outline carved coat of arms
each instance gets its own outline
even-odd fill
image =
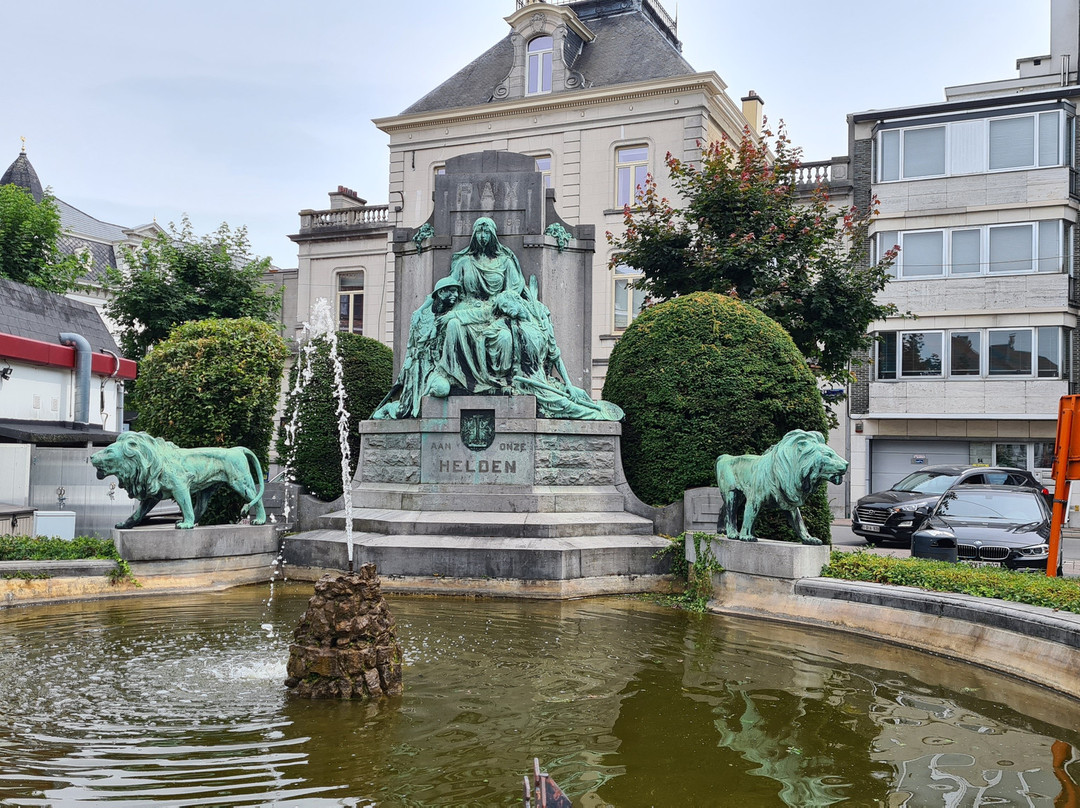
[[[495,410],[462,410],[460,417],[460,432],[461,438],[466,447],[474,451],[484,450],[491,446],[495,436]]]

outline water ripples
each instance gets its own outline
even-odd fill
[[[561,603],[391,598],[404,652],[405,696],[370,705],[294,700],[283,686],[289,638],[312,588],[278,584],[272,599],[259,587],[201,596],[0,611],[0,805],[224,805],[483,806],[520,804],[520,782],[535,756],[581,804],[617,806],[691,804],[754,806],[872,804],[904,789],[921,806],[957,802],[973,771],[999,770],[994,787],[1002,794],[1050,794],[1057,785],[1049,762],[1053,743],[1080,741],[1058,726],[1080,726],[1080,711],[1036,690],[982,672],[898,649],[805,630],[668,611],[627,599]],[[1007,704],[1025,704],[1028,716],[1013,712]]]

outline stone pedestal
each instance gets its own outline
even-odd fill
[[[566,597],[597,593],[640,591],[654,589],[669,564],[652,556],[669,542],[656,534],[652,518],[640,514],[643,509],[625,485],[618,454],[621,426],[616,422],[537,419],[534,397],[463,396],[444,399],[424,398],[420,419],[363,422],[362,447],[353,487],[354,550],[357,563],[373,562],[393,589]],[[285,548],[292,575],[304,574],[297,569],[342,569],[347,562],[343,511],[322,518],[323,528],[286,538]]]
[[[338,576],[324,576],[316,585],[314,594],[294,633],[295,642],[291,645],[285,684],[298,695],[311,698],[335,698],[367,701],[387,696],[398,696],[402,693],[401,649],[397,641],[395,622],[380,591],[380,583],[373,564],[361,566],[356,573]]]

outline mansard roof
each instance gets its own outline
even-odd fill
[[[13,184],[29,191],[38,203],[42,201],[44,194],[43,188],[36,172],[23,150],[0,178],[0,185]]]
[[[598,88],[692,74],[696,72],[681,55],[678,41],[662,30],[637,3],[627,12],[594,15],[596,3],[590,3],[589,14],[583,20],[596,39],[582,44],[580,55],[568,67],[582,76],[584,88]],[[486,104],[496,100],[495,90],[514,67],[514,47],[511,33],[472,62],[405,110],[402,114],[430,112]]]

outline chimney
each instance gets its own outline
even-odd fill
[[[1075,0],[1051,0],[1051,64],[1048,72],[1064,73],[1062,84],[1072,84],[1069,74],[1075,74],[1080,64],[1080,4]]]
[[[350,208],[356,208],[366,206],[366,200],[359,197],[355,191],[347,187],[339,185],[336,192],[329,193],[331,210]]]
[[[763,112],[764,102],[758,94],[753,90],[749,90],[747,95],[741,99],[742,103],[742,112],[754,134],[760,135],[764,124],[764,116]]]

